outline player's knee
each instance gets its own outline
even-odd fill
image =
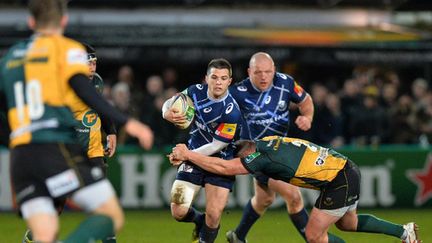
[[[182,221],[183,219],[186,215],[189,209],[181,206],[174,203],[171,203],[171,214],[174,219],[178,221]]]
[[[316,243],[321,242],[321,234],[320,234],[315,231],[310,229],[311,228],[306,227],[305,233],[307,242],[310,243]]]
[[[302,198],[300,193],[294,193],[289,197],[284,198],[289,212],[293,213],[297,213],[299,211],[304,208],[304,206]]]
[[[336,227],[340,230],[343,231],[349,231],[353,232],[357,230],[357,225],[355,224],[351,224],[344,221],[339,221],[335,223]]]
[[[211,228],[217,228],[220,222],[221,216],[221,212],[219,212],[215,210],[207,210],[206,213],[206,224]]]
[[[261,209],[265,209],[269,207],[274,201],[275,199],[275,195],[273,194],[259,194],[261,195],[256,195],[252,198],[253,204],[256,208]]]

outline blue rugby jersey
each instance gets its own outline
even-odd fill
[[[204,84],[198,84],[192,85],[182,92],[192,98],[196,110],[195,113],[195,118],[190,131],[190,138],[188,142],[189,149],[195,149],[212,142],[214,138],[218,140],[229,144],[228,146],[216,154],[212,155],[220,158],[229,159],[233,158],[234,148],[234,138],[239,136],[242,118],[238,104],[228,92],[226,96],[217,100],[210,98],[207,93],[208,91],[208,85]]]
[[[297,84],[292,77],[286,74],[276,72],[272,85],[267,91],[261,91],[252,84],[251,80],[247,78],[230,87],[230,92],[237,102],[240,107],[243,117],[244,122],[241,133],[241,138],[255,140],[262,138],[266,136],[275,135],[286,136],[289,128],[289,102],[299,103],[303,101],[307,94],[300,85]]]

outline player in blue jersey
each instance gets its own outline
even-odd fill
[[[245,123],[242,128],[241,139],[255,140],[272,135],[286,136],[289,128],[289,108],[290,102],[297,103],[301,114],[296,118],[295,123],[301,130],[305,131],[310,130],[314,112],[313,102],[309,94],[299,85],[294,80],[291,76],[281,73],[275,71],[275,66],[271,56],[263,52],[258,52],[251,57],[248,70],[249,77],[238,83],[230,88],[230,92],[237,101],[239,105],[243,115]],[[300,191],[298,187],[272,179],[263,175],[254,175],[255,193],[254,197],[250,200],[244,209],[243,216],[235,231],[229,231],[226,236],[229,242],[245,242],[246,235],[256,221],[274,201],[276,192],[280,194],[286,202],[289,215],[295,226],[301,235],[305,238],[304,230],[307,223],[308,217],[307,211],[305,210]]]
[[[214,59],[208,64],[207,73],[205,79],[207,84],[198,84],[190,86],[182,92],[187,95],[193,100],[196,111],[195,118],[190,131],[190,138],[188,142],[188,148],[201,154],[224,158],[233,158],[234,148],[233,139],[240,134],[241,115],[238,105],[228,91],[228,87],[231,83],[232,70],[229,62],[224,59]],[[171,212],[173,217],[180,222],[194,222],[196,226],[193,235],[193,242],[204,242],[209,243],[213,242],[217,236],[222,212],[228,200],[229,193],[232,189],[235,177],[231,176],[221,176],[210,173],[187,161],[179,166],[177,175],[171,191]],[[164,102],[163,115],[165,119],[177,125],[185,121],[185,117],[179,114],[175,108],[168,108],[174,99],[172,98]],[[206,208],[204,213],[198,211],[192,207],[193,200],[203,186],[206,194]]]

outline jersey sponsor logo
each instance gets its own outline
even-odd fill
[[[48,190],[53,197],[58,197],[66,194],[78,188],[80,184],[78,178],[73,169],[69,169],[59,174],[53,176],[46,179],[46,185],[48,189]]]
[[[67,60],[68,64],[82,64],[86,65],[87,63],[87,57],[86,52],[82,49],[76,48],[72,48],[67,51]]]
[[[247,91],[247,87],[243,85],[242,86],[238,86],[237,89],[238,90],[242,92],[243,92]]]
[[[196,88],[200,90],[204,89],[203,88],[203,85],[201,84],[196,84]]]
[[[298,86],[297,82],[294,82],[294,91],[298,96],[302,96],[304,91],[303,92],[303,88],[299,85]]]
[[[218,128],[215,132],[216,135],[223,137],[227,139],[233,139],[237,126],[237,124],[223,123],[221,124],[220,124]]]
[[[91,110],[89,110],[83,115],[82,122],[83,125],[90,128],[91,127],[95,125],[97,121],[98,116],[97,113]]]
[[[322,166],[325,162],[323,159],[319,158],[315,161],[315,165],[320,166]]]
[[[263,103],[268,104],[272,101],[271,100],[272,97],[271,96],[267,96],[265,102]]]
[[[208,108],[204,108],[203,111],[204,113],[208,113],[212,111],[212,107],[206,107]]]
[[[234,104],[233,103],[229,103],[225,112],[225,114],[229,114],[233,109]]]
[[[247,120],[248,124],[263,125],[267,125],[274,122],[278,122],[278,121],[286,119],[288,115],[288,111],[282,114],[275,116],[271,118],[259,120]]]
[[[281,111],[286,109],[287,107],[287,102],[283,100],[280,100],[278,103],[278,110],[282,110]]]
[[[261,154],[260,152],[257,152],[253,153],[245,157],[244,161],[246,162],[244,163],[249,163],[259,156]]]

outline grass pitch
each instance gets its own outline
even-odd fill
[[[126,211],[126,223],[124,229],[118,236],[118,243],[181,243],[190,242],[193,224],[179,223],[171,218],[169,210],[130,211]],[[293,242],[291,243],[303,242],[299,235],[288,218],[287,213],[283,210],[269,210],[255,225],[248,236],[249,243],[266,243]],[[432,209],[412,210],[400,210],[394,209],[372,210],[360,210],[360,213],[370,213],[382,218],[398,223],[405,223],[411,221],[417,222],[420,228],[420,236],[424,243],[432,242]],[[22,220],[12,213],[8,213],[0,212],[0,243],[20,243],[25,230],[25,226]],[[366,242],[381,243],[401,242],[398,239],[384,235],[361,233],[345,233],[340,231],[333,227],[330,231],[341,237],[348,243],[362,243]],[[226,210],[222,218],[221,228],[216,243],[226,242],[224,235],[227,230],[234,228],[240,219],[242,211],[238,210]],[[75,227],[86,216],[82,213],[72,212],[66,212],[61,217],[61,222],[62,226],[60,236],[62,238]]]

